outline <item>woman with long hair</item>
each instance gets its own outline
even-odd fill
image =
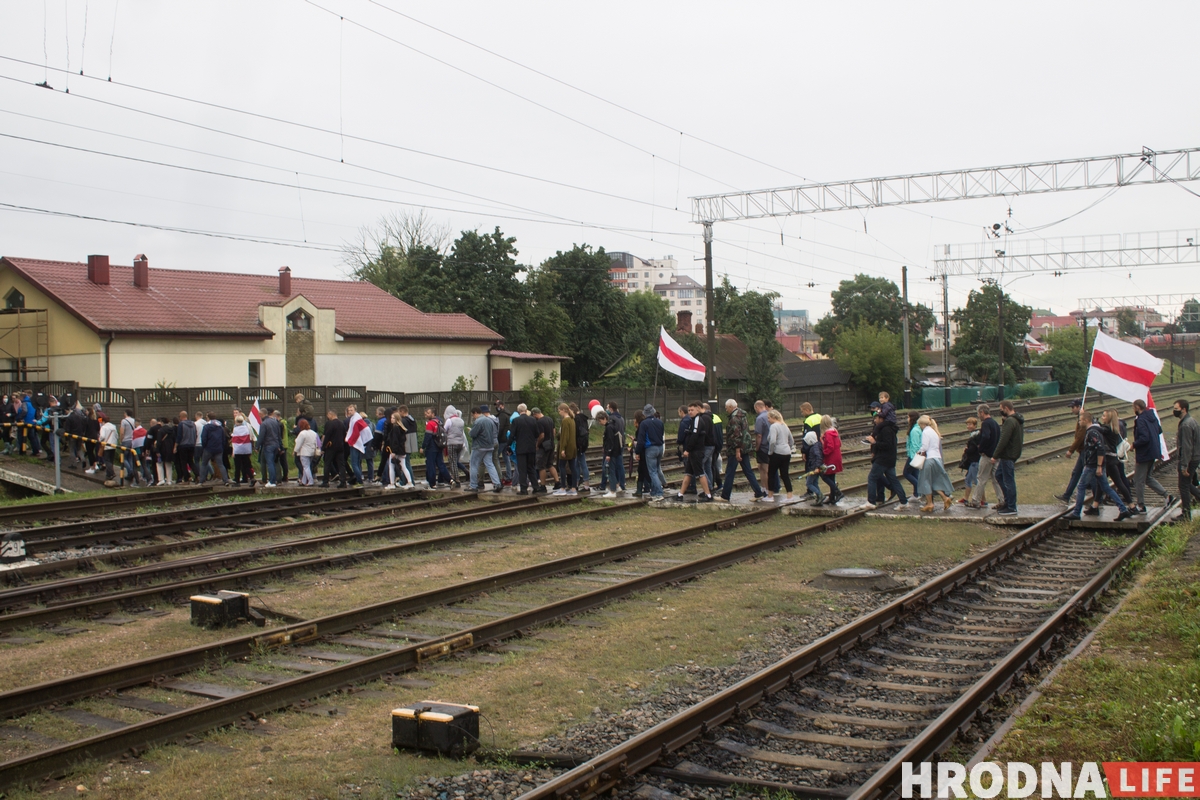
[[[300,459],[301,471],[298,482],[300,486],[310,487],[314,485],[312,466],[315,459],[319,458],[320,452],[321,439],[311,427],[307,419],[302,417],[297,422],[297,433],[293,445],[293,452]]]
[[[1126,474],[1123,460],[1116,456],[1121,443],[1125,438],[1125,424],[1117,410],[1109,409],[1103,412],[1101,418],[1101,426],[1109,456],[1105,458],[1106,474],[1114,487],[1127,505],[1132,504],[1133,500],[1131,485]]]
[[[934,511],[933,498],[934,492],[940,493],[944,502],[944,510],[948,510],[953,502],[953,485],[945,470],[941,446],[941,435],[935,420],[927,415],[920,415],[917,423],[920,430],[920,448],[917,455],[923,455],[925,460],[920,469],[917,494],[925,499],[921,512],[930,512]]]
[[[383,450],[387,457],[387,472],[381,472],[381,479],[384,483],[384,489],[397,489],[397,469],[403,477],[407,486],[413,486],[413,478],[406,466],[405,459],[408,430],[403,421],[403,416],[398,410],[393,412],[389,421],[385,427],[382,445]]]
[[[775,484],[777,475],[780,484],[786,492],[786,499],[791,502],[794,498],[789,472],[791,456],[796,444],[790,430],[779,411],[772,408],[767,414],[770,425],[768,437],[768,470],[767,501],[775,500],[769,487]]]
[[[644,458],[635,459],[636,467],[636,490],[634,496],[639,497],[650,494],[652,489],[646,459]],[[641,424],[646,418],[644,411],[640,409],[635,411],[633,418],[635,434]],[[631,459],[635,448],[630,447]]]
[[[912,466],[912,460],[920,451],[922,440],[922,430],[918,424],[921,414],[911,410],[908,414],[908,432],[906,440],[906,461],[901,475],[912,484],[914,498],[919,496],[918,485],[920,471]]]

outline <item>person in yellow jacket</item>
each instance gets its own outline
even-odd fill
[[[814,410],[810,403],[806,402],[801,404],[800,409],[803,428],[800,439],[810,431],[817,431],[818,438],[821,436],[821,427],[822,415],[814,412]]]
[[[559,437],[559,463],[558,470],[564,484],[552,494],[556,495],[577,496],[576,484],[577,478],[574,462],[577,454],[576,439],[576,422],[567,403],[559,403],[557,410],[561,418]]]

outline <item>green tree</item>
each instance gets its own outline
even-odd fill
[[[609,274],[611,260],[602,247],[594,252],[589,245],[576,245],[568,252],[560,251],[540,265],[539,271],[554,274],[553,289],[556,303],[566,314],[570,322],[569,339],[564,354],[571,357],[572,361],[564,365],[564,379],[575,386],[596,380],[630,345],[632,321],[625,295],[611,281]]]
[[[1179,321],[1183,331],[1187,333],[1196,333],[1200,332],[1200,302],[1195,297],[1184,303]]]
[[[560,395],[559,376],[557,372],[552,372],[547,377],[542,369],[537,369],[531,378],[520,390],[521,401],[531,409],[538,408],[553,418],[553,411],[559,400]]]
[[[868,322],[842,330],[838,338],[832,355],[838,366],[849,374],[854,385],[866,392],[888,391],[893,397],[902,397],[904,382],[904,364],[902,344],[900,335],[884,327]]]
[[[956,365],[977,380],[995,380],[999,369],[999,311],[1003,300],[1003,340],[1006,382],[1020,378],[1028,358],[1023,345],[1025,335],[1030,332],[1031,308],[1016,302],[997,285],[988,284],[980,289],[970,291],[966,306],[953,312],[952,319],[959,324],[959,334],[950,352],[956,357]]]
[[[823,354],[833,353],[838,338],[842,332],[868,322],[898,334],[902,331],[904,304],[899,287],[889,279],[859,274],[852,280],[841,281],[838,288],[831,293],[832,307],[831,313],[817,322],[813,329],[821,338],[820,349]],[[911,351],[920,351],[928,333],[934,327],[934,318],[931,309],[910,303],[908,307]]]
[[[436,294],[443,298],[444,307],[437,310],[464,313],[504,336],[508,349],[523,350],[528,347],[525,325],[528,300],[527,286],[518,278],[527,269],[516,262],[515,237],[506,237],[497,226],[491,234],[481,234],[477,231],[463,231],[444,260]]]
[[[1084,331],[1082,327],[1067,327],[1048,333],[1043,339],[1049,347],[1047,352],[1039,354],[1033,361],[1036,365],[1053,367],[1054,378],[1060,383],[1060,391],[1064,394],[1079,394],[1083,391],[1088,370],[1088,362],[1084,347]],[[1087,333],[1088,350],[1095,341],[1096,329],[1089,326]]]
[[[658,384],[674,389],[681,389],[694,384],[664,372],[657,371],[657,353],[660,328],[665,328],[670,332],[674,322],[667,300],[649,291],[629,293],[626,297],[630,318],[630,330],[626,340],[625,349],[620,353],[614,353],[610,363],[620,361],[620,366],[608,373],[603,380],[606,385],[637,387],[648,387],[654,385],[657,372]],[[691,336],[695,343],[681,342],[692,354],[700,353],[699,358],[704,361],[703,346],[695,336]],[[678,340],[682,339],[680,334],[671,333]],[[699,350],[691,349],[698,346]]]
[[[748,353],[745,371],[748,391],[754,397],[776,401],[780,399],[780,379],[782,372],[779,362],[783,349],[776,337],[776,324],[772,305],[779,295],[775,293],[761,293],[753,291],[740,292],[725,277],[714,293],[713,315],[718,331],[724,334],[733,334],[746,345]]]
[[[1136,311],[1127,307],[1119,309],[1116,315],[1116,319],[1118,326],[1118,335],[1124,337],[1139,337],[1142,335],[1141,326],[1138,321]]]
[[[531,271],[526,281],[528,296],[525,325],[528,344],[528,349],[532,352],[562,355],[567,353],[573,328],[573,324],[567,312],[559,305],[557,295],[558,274],[551,271],[536,269]]]

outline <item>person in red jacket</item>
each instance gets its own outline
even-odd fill
[[[836,473],[843,471],[842,450],[840,435],[837,429],[836,422],[830,415],[823,415],[821,419],[822,439],[825,471],[820,477],[828,486],[830,491],[826,503],[832,505],[837,504],[844,496],[836,481]]]

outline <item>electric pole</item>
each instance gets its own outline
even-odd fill
[[[708,388],[710,401],[715,404],[718,398],[717,383],[717,378],[715,370],[715,335],[713,265],[712,250],[713,228],[711,222],[704,222],[703,227],[703,235],[705,252],[706,292],[706,316]]]
[[[906,410],[912,407],[912,396],[910,362],[910,338],[908,308],[907,273],[907,266],[902,266],[902,298],[903,302],[902,313],[902,333],[904,368],[903,406]]]
[[[950,377],[949,355],[950,345],[950,324],[948,292],[948,274],[943,272],[942,277],[943,299],[943,354],[945,405],[948,409],[952,404],[952,393]]]
[[[1004,295],[1003,288],[998,281],[995,284],[999,292],[998,307],[999,372],[997,392],[997,400],[1004,400],[1005,384],[1004,327],[1003,309]]]

